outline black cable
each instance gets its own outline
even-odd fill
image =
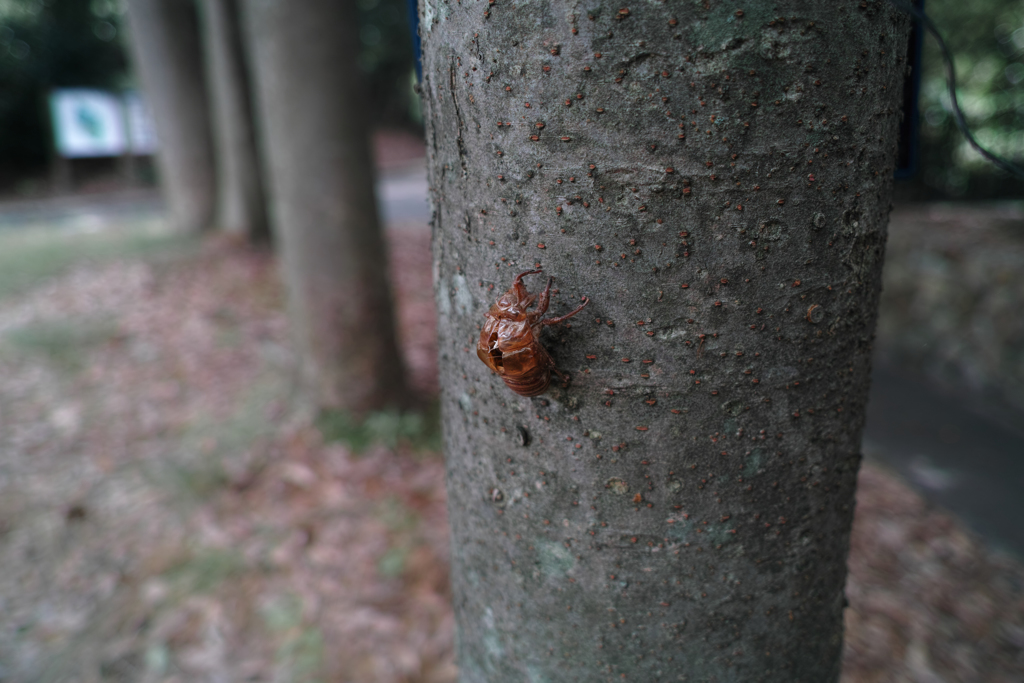
[[[903,0],[888,0],[893,6],[910,14],[925,27],[937,42],[943,57],[947,78],[947,83],[951,104],[958,129],[976,151],[999,168],[1019,178],[1024,179],[1024,169],[1017,165],[990,152],[982,147],[968,128],[957,98],[954,66],[951,53],[933,21],[920,9]]]

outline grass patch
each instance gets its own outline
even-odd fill
[[[113,340],[120,333],[116,321],[108,316],[95,318],[55,320],[41,321],[8,331],[2,339],[17,352],[39,356],[60,369],[74,373],[84,367],[86,356],[90,350]]]
[[[375,507],[374,514],[387,526],[389,533],[389,549],[377,560],[377,570],[379,575],[387,579],[398,579],[407,571],[409,558],[419,542],[417,531],[420,524],[420,519],[416,512],[408,507],[397,496],[388,496]]]
[[[278,643],[275,654],[275,667],[280,675],[278,679],[306,683],[312,683],[322,680],[324,657],[324,640],[321,630],[309,625],[304,621],[302,603],[298,596],[289,595],[277,597],[265,604],[260,610],[266,627],[273,633]]]
[[[10,297],[28,290],[45,280],[59,275],[83,261],[101,261],[119,258],[139,258],[189,253],[198,247],[197,239],[141,225],[136,225],[90,234],[76,233],[44,228],[11,229],[0,231],[0,299]]]
[[[385,524],[390,532],[397,534],[408,534],[414,532],[419,526],[419,517],[416,512],[408,507],[397,496],[389,496],[378,504],[375,510],[375,516]]]
[[[226,486],[229,482],[229,477],[220,459],[211,458],[188,463],[168,463],[158,466],[156,471],[151,473],[151,477],[158,486],[172,491],[178,501],[187,504],[196,504],[207,500]]]
[[[384,411],[371,413],[360,420],[348,413],[340,411],[322,411],[314,422],[325,442],[342,442],[357,452],[363,452],[372,445],[381,444],[393,449],[401,445],[407,446],[417,451],[439,451],[441,447],[439,408],[436,403],[424,412],[410,412]]]
[[[263,443],[271,441],[280,425],[274,420],[268,418],[268,411],[289,392],[288,377],[271,371],[262,374],[242,394],[232,413],[226,417],[208,416],[183,425],[173,440],[173,451],[159,462],[147,464],[144,471],[151,482],[160,489],[169,491],[175,501],[186,506],[204,502],[220,492],[232,481],[231,473],[256,470],[263,466]]]
[[[383,577],[389,579],[395,579],[401,577],[404,573],[406,569],[407,559],[410,552],[410,548],[405,546],[391,547],[379,559],[377,565],[378,573]]]
[[[229,550],[211,549],[203,549],[165,572],[163,576],[171,586],[174,594],[181,596],[210,593],[227,580],[242,573],[246,568],[243,558],[237,553]]]

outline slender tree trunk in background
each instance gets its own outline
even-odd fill
[[[354,3],[331,0],[311,0],[298,7],[286,0],[243,0],[242,8],[255,69],[258,112],[268,164],[273,213],[289,297],[290,314],[301,357],[304,381],[322,406],[362,412],[407,402],[403,368],[396,345],[386,257],[374,196],[373,172],[357,58],[358,39]]]
[[[270,239],[252,109],[250,81],[245,64],[239,15],[236,0],[201,0],[205,47],[211,90],[213,128],[217,152],[217,172],[218,202],[216,223],[223,231],[245,237],[253,242],[266,242]]]
[[[216,186],[213,148],[197,18],[192,0],[128,0],[128,12],[134,58],[159,138],[158,167],[174,225],[181,231],[193,233],[203,231],[211,225],[214,210]]]
[[[461,676],[464,683],[516,681],[836,681],[840,666],[845,570],[889,203],[908,22],[881,0],[647,3],[535,1],[527,4],[423,1],[421,9],[425,54],[423,91],[434,214],[434,248],[456,613]],[[560,292],[552,298],[555,316],[591,297],[588,309],[542,337],[572,384],[533,399],[516,396],[476,358],[474,347],[486,309],[518,272],[540,265],[545,274],[526,279],[534,292],[552,274]]]

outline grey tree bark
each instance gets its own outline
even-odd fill
[[[212,223],[216,193],[214,155],[198,25],[193,0],[128,0],[128,13],[134,59],[149,106],[159,140],[157,159],[159,173],[174,225],[180,231],[194,233],[207,229]]]
[[[304,382],[321,406],[360,412],[400,405],[408,401],[402,363],[397,350],[385,251],[374,198],[373,171],[356,53],[358,42],[354,3],[331,0],[309,0],[299,8],[286,0],[244,0],[242,7],[255,73],[257,108],[267,165],[273,220],[282,258],[292,327],[300,352]]]
[[[201,0],[200,5],[202,13],[203,35],[210,83],[214,139],[217,151],[217,178],[218,196],[215,222],[220,229],[257,243],[269,241],[270,235],[253,116],[250,79],[245,63],[239,14],[236,0]]]
[[[836,681],[840,670],[844,579],[891,186],[908,22],[882,0],[643,3],[627,7],[602,0],[460,3],[423,0],[424,100],[433,209],[436,296],[440,314],[440,369],[453,554],[452,578],[463,683],[516,681]],[[555,316],[590,296],[589,308],[541,337],[570,381],[535,399],[516,396],[474,356],[484,312],[518,272],[539,267],[532,290],[556,276]]]

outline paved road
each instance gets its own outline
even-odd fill
[[[80,231],[99,231],[122,219],[156,216],[164,211],[164,203],[155,190],[127,190],[109,194],[79,195],[51,199],[11,200],[0,202],[0,230],[6,230],[42,227]]]
[[[418,224],[426,227],[431,217],[427,202],[427,186],[425,166],[413,165],[405,169],[382,174],[377,186],[378,197],[382,220],[386,224]]]
[[[993,545],[1024,559],[1024,422],[1017,430],[958,398],[949,397],[933,387],[894,368],[879,364],[874,372],[864,444],[865,455],[899,472],[910,484],[932,502],[953,512]],[[118,217],[157,215],[164,210],[162,201],[154,191],[132,191],[115,195],[76,197],[49,201],[0,202],[0,230],[39,224],[79,230],[98,230]],[[378,186],[382,218],[386,224],[411,229],[426,229],[430,217],[426,201],[427,187],[423,166],[415,165],[381,175]]]
[[[952,512],[993,546],[1024,559],[1024,423],[1013,425],[988,415],[980,402],[965,403],[963,398],[947,395],[919,378],[905,374],[898,368],[876,363],[868,408],[867,421],[863,443],[866,456],[897,471],[928,500]]]
[[[157,215],[164,211],[164,203],[157,191],[150,189],[139,189],[106,194],[80,195],[41,200],[9,200],[0,202],[0,230],[48,226],[64,229],[85,231],[98,230],[122,218]],[[383,223],[404,227],[418,224],[426,227],[431,216],[426,202],[427,190],[425,167],[421,164],[413,164],[404,168],[394,169],[380,174],[376,187]]]

